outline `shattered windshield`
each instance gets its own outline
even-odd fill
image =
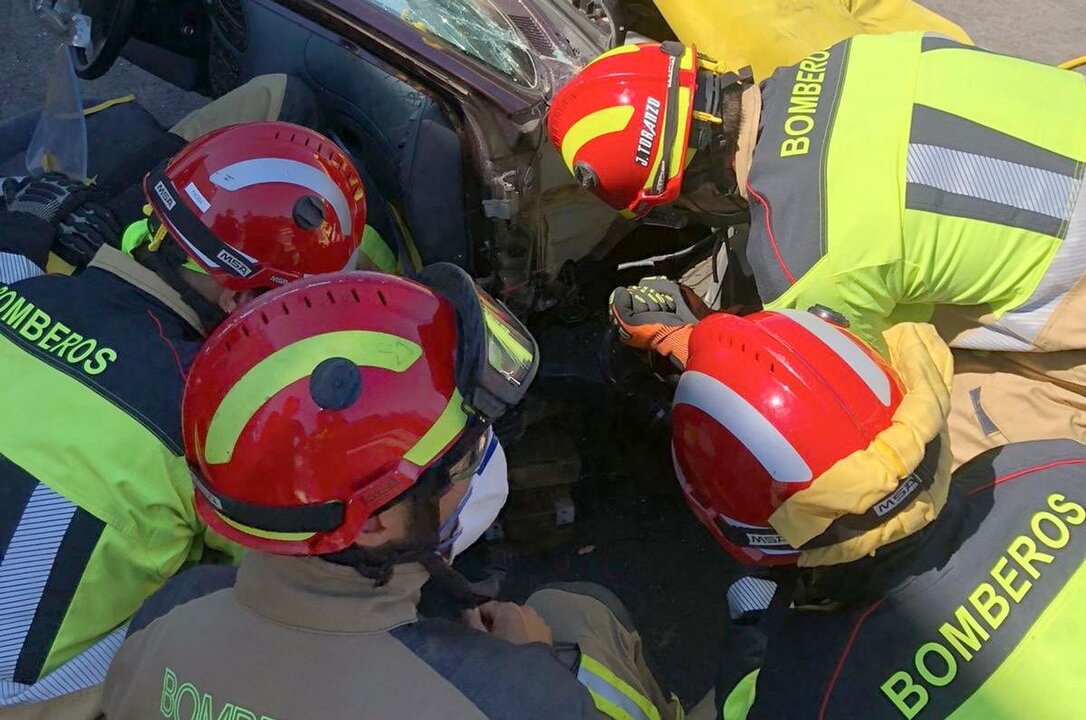
[[[470,56],[484,63],[520,85],[530,87],[536,83],[536,71],[526,43],[509,21],[489,0],[367,0],[371,3],[393,14],[420,30],[436,35]]]

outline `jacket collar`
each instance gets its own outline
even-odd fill
[[[324,632],[368,633],[381,632],[416,621],[422,586],[430,576],[420,564],[397,565],[387,585],[378,587],[349,567],[336,565],[317,558],[283,557],[250,551],[242,561],[234,591],[239,603],[273,622]]]
[[[180,294],[156,274],[136,261],[132,256],[107,245],[100,248],[91,262],[88,268],[98,268],[116,276],[162,303],[184,320],[203,336],[207,332],[197,313],[183,300]]]

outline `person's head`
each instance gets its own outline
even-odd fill
[[[144,190],[150,209],[150,240],[136,255],[175,287],[210,327],[260,292],[308,275],[342,270],[358,247],[366,223],[366,197],[361,179],[349,158],[333,141],[310,129],[284,122],[259,122],[226,127],[199,138],[153,170],[144,178]]]
[[[856,561],[922,529],[936,517],[946,501],[951,459],[945,433],[951,355],[929,326],[902,325],[890,336],[892,365],[850,332],[800,310],[784,310],[741,317],[719,314],[702,321],[691,335],[689,362],[676,390],[673,414],[673,452],[676,473],[690,507],[729,554],[746,565],[821,567]]]
[[[492,484],[504,485],[504,461],[490,430],[491,423],[524,396],[538,365],[537,345],[521,324],[456,266],[440,264],[426,268],[414,280],[366,271],[314,276],[260,296],[225,321],[207,340],[190,369],[183,400],[182,429],[188,458],[195,471],[197,511],[214,530],[247,547],[275,554],[335,557],[380,580],[398,563],[430,560],[445,542],[456,552],[455,521],[471,479],[473,502],[495,497]]]
[[[683,199],[690,203],[704,202],[705,187],[717,197],[727,198],[736,190],[732,164],[741,118],[741,91],[751,83],[749,72],[723,74],[716,63],[697,53],[696,47],[667,42],[620,46],[596,58],[556,94],[548,116],[549,137],[580,184],[627,217],[642,217],[654,208]],[[741,206],[732,201],[733,212]]]

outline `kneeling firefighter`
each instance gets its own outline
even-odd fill
[[[957,461],[1007,441],[1063,436],[1086,441],[1086,426],[1078,419],[1086,401],[1086,312],[1081,306],[1086,266],[1086,84],[1079,74],[958,44],[941,36],[908,33],[888,36],[859,36],[820,52],[754,86],[746,74],[720,73],[691,47],[674,44],[629,46],[599,57],[557,94],[549,118],[551,137],[575,175],[606,202],[634,217],[665,207],[715,226],[734,224],[749,208],[750,236],[719,255],[714,266],[725,287],[755,286],[755,298],[767,309],[824,306],[844,316],[860,337],[885,352],[882,330],[901,321],[930,321],[976,372],[956,383],[952,431]],[[1004,353],[990,363],[968,351]],[[1049,399],[1041,408],[1023,399],[1042,395]],[[1039,424],[1021,422],[1038,414],[1051,419]]]
[[[207,570],[199,567],[174,578],[177,594],[195,598],[170,608],[166,602],[121,648],[105,685],[105,712],[112,719],[185,716],[195,696],[209,718],[229,707],[253,717],[476,718],[679,718],[682,709],[666,700],[647,671],[627,613],[605,589],[585,584],[548,586],[533,595],[526,606],[489,602],[468,611],[466,626],[417,616],[420,589],[428,579],[470,608],[483,601],[447,561],[477,539],[495,519],[506,497],[505,466],[490,425],[524,396],[538,368],[538,349],[527,329],[453,264],[427,266],[414,280],[364,272],[311,277],[261,297],[225,322],[206,343],[190,371],[183,404],[183,434],[196,485],[196,510],[211,527],[249,549],[232,586],[200,596]]]
[[[776,580],[779,589],[756,625],[732,626],[723,656],[716,700],[724,718],[855,718],[860,717],[1059,718],[1077,716],[1086,699],[1079,677],[1082,636],[1079,601],[1086,577],[1086,446],[1067,440],[1024,442],[989,451],[958,470],[951,481],[945,422],[949,404],[951,354],[930,325],[901,324],[885,333],[888,361],[843,330],[800,310],[783,310],[744,317],[717,315],[697,326],[690,341],[690,364],[677,385],[672,444],[677,474],[690,507],[730,555]]]
[[[351,229],[365,225],[365,199],[361,182],[349,160],[326,137],[283,122],[234,127],[202,138],[150,174],[144,184],[153,210],[149,241],[127,254],[103,245],[85,270],[75,276],[43,275],[0,287],[0,359],[9,377],[0,387],[4,410],[0,415],[0,618],[6,639],[0,652],[0,713],[14,717],[97,718],[101,682],[130,620],[143,601],[186,564],[208,558],[208,548],[236,556],[238,548],[207,528],[194,509],[189,469],[183,453],[180,422],[183,379],[206,333],[258,293],[305,275],[341,268],[359,245]],[[11,227],[40,228],[55,199],[55,182],[45,177],[20,189],[15,207],[39,212],[3,212]],[[0,234],[0,250],[42,258],[42,248],[18,241],[34,235]]]

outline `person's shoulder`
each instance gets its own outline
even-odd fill
[[[1045,488],[1069,485],[1076,486],[1086,484],[1086,445],[1073,440],[1054,439],[1015,443],[993,449],[979,455],[963,465],[954,474],[954,485],[971,498],[996,493],[1001,494],[1039,492]]]
[[[543,720],[556,717],[569,718],[595,718],[595,709],[590,697],[571,671],[558,660],[551,648],[543,644],[515,645],[449,621],[429,619],[394,629],[391,634],[439,675],[448,681],[492,719]]]

